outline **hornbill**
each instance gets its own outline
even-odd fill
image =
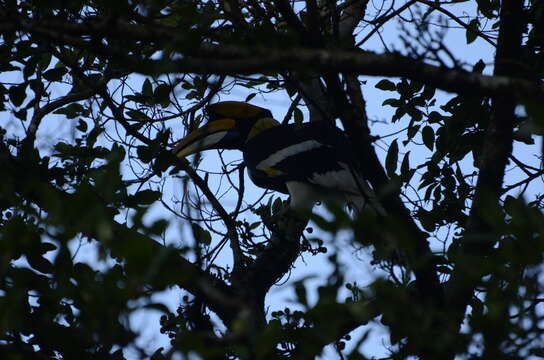
[[[281,124],[273,118],[270,110],[246,103],[234,101],[224,101],[207,106],[208,123],[202,127],[195,130],[179,141],[173,151],[179,159],[207,149],[241,149],[250,178],[257,186],[290,195],[290,208],[299,212],[309,212],[317,201],[334,200],[351,204],[360,209],[370,201],[376,209],[375,196],[367,183],[355,170],[354,161],[347,137],[340,129],[324,121],[295,124]]]

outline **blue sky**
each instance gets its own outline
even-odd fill
[[[294,294],[292,282],[311,276],[306,283],[311,303],[316,300],[316,289],[331,271],[331,267],[324,254],[313,257],[305,256],[297,261],[293,270],[278,286],[273,287],[265,302],[270,312],[293,306]],[[325,243],[328,248],[337,252],[346,269],[346,281],[351,282],[355,281],[361,286],[365,286],[381,275],[380,271],[372,267],[367,252],[355,250],[348,240],[349,234],[343,233],[336,239],[327,234],[317,233],[325,238]],[[385,136],[406,127],[406,120],[391,125],[392,108],[381,103],[393,94],[378,90],[374,86],[382,77],[360,77],[367,82],[363,87],[369,118],[377,121],[372,127],[373,135]],[[467,46],[464,29],[453,29],[448,32],[445,44],[467,63],[474,64],[480,59],[491,64],[495,50],[487,43],[479,39]],[[158,320],[161,314],[150,309],[135,312],[131,319],[131,326],[143,333],[137,344],[150,350],[169,346],[167,337],[160,334]],[[47,154],[49,144],[54,144],[58,138],[72,141],[76,135],[75,127],[77,123],[69,121],[58,115],[50,115],[38,133],[40,150]],[[362,349],[365,355],[378,357],[387,355],[387,334],[384,328],[375,322],[356,330],[355,338],[370,329],[371,335],[368,341],[363,344]],[[179,243],[179,239],[191,238],[186,224],[173,218],[158,202],[152,208],[147,216],[148,221],[158,218],[166,217],[174,219],[166,237],[170,242]],[[250,103],[271,109],[276,119],[282,119],[290,104],[290,100],[286,93],[270,95],[257,95]],[[99,261],[94,243],[85,243],[79,248],[76,260],[88,262],[99,268],[108,264]],[[398,39],[398,23],[393,21],[383,27],[381,35],[389,49],[403,49]],[[538,161],[533,155],[538,153],[539,143],[530,147],[517,142],[513,153],[519,158],[538,167]],[[154,300],[166,303],[173,312],[178,306],[183,292],[175,288],[154,296]],[[411,166],[423,163],[431,153],[422,146],[401,148],[401,152],[411,151]],[[200,168],[212,171],[220,171],[217,153],[210,151],[205,153]],[[251,91],[237,86],[228,94],[222,95],[215,100],[243,100]],[[164,188],[164,199],[180,196],[180,181],[168,181]],[[13,118],[3,118],[2,125],[11,133],[23,134],[21,124]],[[262,190],[252,185],[246,176],[246,201],[250,202],[262,195]],[[378,154],[383,162],[389,144],[395,137],[387,137],[376,142]],[[378,36],[374,37],[365,44],[365,49],[379,52],[383,51],[383,45]],[[224,265],[232,263],[228,245],[218,258],[217,263]],[[0,74],[1,81],[18,82],[22,80],[22,75],[15,73]],[[235,194],[231,193],[220,200],[226,209],[233,208],[236,200]],[[508,170],[505,184],[515,183],[522,174],[517,170]],[[210,187],[225,189],[218,176],[211,175]],[[472,5],[463,5],[451,8],[458,12],[473,13]],[[233,160],[241,158],[241,153],[234,151],[224,153],[226,159]],[[136,89],[140,88],[143,77],[135,76],[129,81]],[[444,104],[451,95],[438,91],[438,104]],[[322,359],[337,359],[331,348],[325,350]],[[537,182],[526,194],[533,194],[541,190],[542,182]],[[465,169],[472,169],[472,159],[468,156],[462,164]],[[172,128],[175,134],[182,136],[181,127],[172,122]],[[259,220],[252,214],[248,212],[243,215],[250,222]],[[63,95],[65,88],[52,89],[54,94]],[[131,171],[127,167],[123,171],[126,177],[131,177]],[[363,30],[357,37],[363,39],[368,30]],[[317,207],[316,211],[325,215],[324,207]],[[128,358],[135,358],[137,354],[127,351]],[[74,250],[80,246],[75,240],[71,245]],[[485,73],[490,74],[493,68],[487,67]],[[308,113],[301,107],[307,121]]]

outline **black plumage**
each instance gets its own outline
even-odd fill
[[[308,182],[315,174],[323,174],[333,171],[343,171],[342,163],[349,167],[353,166],[353,161],[346,136],[341,130],[325,122],[315,122],[311,123],[281,125],[267,129],[247,141],[243,149],[244,158],[252,179],[258,187],[268,188],[288,194],[285,183],[289,181]],[[259,163],[282,151],[284,155],[269,167],[279,172],[277,176],[258,168]],[[302,144],[298,149],[293,147]],[[293,151],[284,151],[291,148]]]
[[[283,125],[274,120],[269,110],[245,103],[232,101],[213,104],[208,107],[209,122],[201,128],[196,130],[180,141],[173,152],[180,158],[196,152],[208,149],[241,149],[251,179],[257,186],[291,195],[292,206],[303,211],[309,210],[317,201],[328,200],[350,201],[360,208],[374,197],[370,187],[355,170],[354,161],[347,137],[341,130],[331,124],[322,121],[308,123]]]

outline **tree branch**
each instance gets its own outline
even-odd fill
[[[342,12],[339,27],[339,35],[341,39],[351,39],[354,44],[354,38],[353,33],[355,29],[360,22],[364,17],[369,0],[357,0],[345,8]]]
[[[260,72],[305,69],[313,69],[317,71],[332,71],[353,74],[376,76],[405,77],[446,91],[471,95],[495,96],[506,95],[515,97],[536,99],[544,96],[544,86],[539,83],[503,74],[491,76],[455,69],[433,66],[400,54],[378,54],[363,51],[323,50],[318,50],[303,48],[294,48],[279,50],[267,48],[215,47],[207,47],[201,49],[194,57],[166,63],[159,61],[143,62],[148,65],[156,68],[160,62],[172,71],[204,73],[216,72],[221,73],[243,73],[247,74]],[[164,68],[164,72],[170,71]]]
[[[506,96],[518,98],[540,99],[544,97],[544,86],[539,83],[512,76],[508,73],[498,72],[493,77],[456,69],[451,69],[429,65],[415,59],[397,54],[376,54],[372,52],[299,48],[275,49],[267,47],[214,46],[205,44],[200,47],[183,54],[183,58],[175,60],[155,60],[127,54],[127,49],[117,49],[113,46],[107,47],[94,40],[86,40],[82,36],[96,36],[105,35],[122,40],[130,39],[174,46],[188,42],[187,35],[171,27],[158,24],[146,25],[137,25],[125,23],[120,20],[106,24],[99,22],[81,24],[46,21],[39,23],[26,19],[11,19],[0,15],[0,19],[11,29],[20,29],[45,36],[53,43],[68,44],[90,50],[108,59],[119,62],[137,72],[148,74],[159,74],[171,72],[193,73],[240,74],[262,73],[272,71],[300,70],[329,71],[375,76],[406,77],[449,92],[488,96]]]
[[[298,359],[313,359],[320,355],[324,347],[341,339],[352,331],[364,325],[382,313],[380,303],[375,299],[362,299],[355,302],[318,304],[307,311],[307,319],[313,323],[313,327],[298,329],[296,336],[305,340],[300,341],[293,354],[293,358]],[[331,313],[335,313],[333,319],[331,319]]]
[[[111,230],[111,234],[107,243],[107,248],[111,250],[114,257],[124,258],[127,262],[126,271],[145,269],[146,279],[150,281],[159,276],[163,285],[179,285],[194,295],[204,299],[208,307],[213,311],[228,325],[234,321],[240,309],[240,304],[231,288],[220,279],[204,271],[189,261],[178,255],[176,249],[164,246],[149,237],[114,220],[114,214],[110,208],[103,204],[103,200],[93,192],[87,192],[84,199],[93,205],[93,211],[95,215],[101,215],[101,225],[91,224],[77,229],[84,235],[90,238],[99,239],[104,236],[99,234],[99,228],[103,229],[107,228]],[[44,178],[40,179],[33,178],[31,187],[27,181],[12,181],[15,186],[14,191],[26,199],[36,204],[51,216],[49,218],[62,217],[66,214],[75,219],[88,217],[89,208],[80,206],[70,206],[66,204],[75,204],[81,201],[78,197],[77,193],[73,194],[62,191],[50,185],[47,173],[36,171],[28,171],[33,174],[39,174]],[[4,144],[0,144],[0,166],[15,179],[23,178],[28,175],[27,169],[35,165],[25,160],[14,157]],[[133,248],[136,243],[138,247],[138,252],[147,256],[137,256],[136,262],[126,257],[126,254],[134,254]],[[65,204],[66,208],[61,208],[58,204]],[[134,277],[139,278],[141,274],[135,273]]]
[[[495,232],[493,227],[486,223],[485,214],[498,205],[501,194],[505,169],[512,150],[516,100],[511,96],[501,94],[493,98],[490,123],[488,127],[484,141],[482,155],[478,161],[480,169],[471,210],[468,218],[465,234],[460,243],[459,257],[456,261],[455,268],[448,283],[447,294],[447,306],[452,315],[451,331],[457,332],[464,318],[466,308],[472,298],[474,290],[482,275],[480,266],[475,268],[472,264],[479,263],[484,255],[491,251],[497,239],[489,239]],[[500,15],[500,26],[495,64],[494,75],[499,76],[509,74],[520,75],[519,60],[523,30],[523,3],[518,0],[503,0]],[[453,359],[455,355],[452,351],[448,358]]]
[[[272,227],[272,234],[268,246],[247,269],[246,280],[253,288],[258,297],[264,299],[264,296],[273,285],[287,273],[300,253],[300,237],[309,219],[301,219],[298,215],[287,208],[287,211],[278,216]]]
[[[274,0],[274,4],[275,4],[278,10],[284,19],[299,35],[304,36],[308,35],[308,32],[300,20],[295,13],[293,9],[287,0]]]
[[[87,99],[97,93],[101,87],[107,83],[111,78],[107,78],[100,81],[95,87],[76,93],[70,93],[52,101],[36,109],[35,110],[28,129],[27,137],[25,138],[25,142],[34,143],[37,131],[43,117],[63,106],[75,102]]]
[[[234,219],[226,211],[210,189],[205,181],[185,162],[180,162],[176,165],[187,172],[195,184],[199,187],[223,221],[227,229],[231,247],[233,251],[234,267],[235,271],[242,271],[244,257],[240,249],[238,236]],[[132,127],[125,118],[122,109],[115,104],[108,92],[107,82],[102,81],[96,91],[102,98],[112,113],[115,118],[123,127],[128,134],[136,138],[146,145],[150,145],[151,141]],[[71,68],[75,76],[87,83],[93,89],[93,83],[76,64],[63,56],[60,52],[53,50],[54,54],[64,63]],[[222,83],[221,79],[218,86]]]
[[[433,9],[443,13],[449,18],[458,24],[462,27],[480,37],[490,44],[491,46],[495,47],[497,46],[487,35],[480,31],[463,22],[456,16],[449,11],[443,8],[436,3],[426,0],[417,0],[417,2],[427,5]]]
[[[518,187],[523,185],[528,184],[538,177],[540,177],[544,176],[544,170],[540,170],[540,171],[528,175],[525,179],[521,180],[518,182],[513,184],[506,187],[501,190],[501,195],[506,193]]]
[[[198,175],[195,170],[191,168],[187,162],[179,160],[177,166],[187,173],[191,179],[203,193],[210,202],[215,210],[221,218],[227,229],[228,234],[227,235],[230,241],[230,245],[233,252],[234,273],[243,271],[243,266],[245,258],[240,248],[238,236],[235,221],[232,216],[227,213],[227,212],[208,187],[207,182]]]

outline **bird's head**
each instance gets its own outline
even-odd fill
[[[208,121],[205,125],[193,131],[178,142],[173,151],[178,158],[183,158],[189,155],[202,151],[210,149],[242,149],[246,141],[264,129],[280,124],[272,118],[272,115],[269,110],[253,105],[242,102],[232,101],[225,101],[209,105],[206,110]]]

